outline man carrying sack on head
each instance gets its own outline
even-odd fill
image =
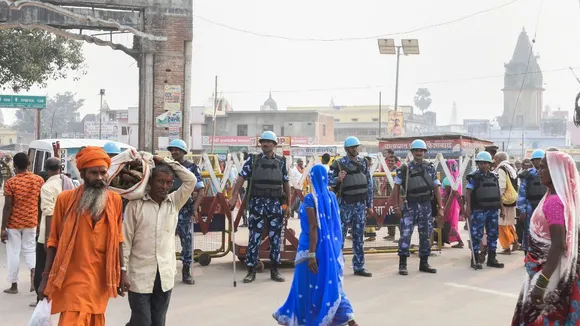
[[[47,242],[47,260],[38,293],[41,298],[47,296],[52,302],[52,314],[60,313],[59,325],[105,326],[105,312],[109,299],[127,291],[130,285],[122,259],[122,201],[120,195],[108,189],[106,185],[107,171],[111,163],[109,156],[99,147],[92,146],[81,149],[76,156],[77,167],[85,184],[77,189],[64,191],[58,196],[53,213],[50,236]]]

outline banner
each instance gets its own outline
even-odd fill
[[[255,146],[255,138],[247,136],[215,136],[214,141],[214,145],[221,146],[252,146],[252,142]],[[202,136],[202,145],[207,146],[211,146],[211,142],[212,136]]]
[[[314,137],[302,136],[298,136],[294,137],[291,137],[291,145],[314,145],[315,143],[315,139]]]
[[[309,157],[315,154],[318,156],[320,156],[326,153],[330,154],[332,156],[336,156],[337,152],[337,146],[317,146],[313,147],[291,147],[290,151],[290,155],[295,156],[302,156]]]
[[[165,85],[164,94],[164,110],[169,111],[181,111],[181,101],[182,89],[180,85]]]
[[[387,129],[388,135],[393,136],[403,136],[404,132],[403,131],[403,112],[401,111],[394,111],[392,110],[388,112]]]
[[[449,156],[461,156],[478,151],[484,150],[484,147],[492,144],[491,142],[467,139],[457,139],[445,139],[425,140],[428,150],[426,157],[430,158],[434,157],[439,153]],[[405,157],[410,153],[410,145],[413,139],[408,138],[404,139],[396,139],[379,142],[379,150],[382,151],[388,149],[393,150],[396,156]]]
[[[156,117],[155,121],[156,127],[161,128],[180,128],[182,123],[182,112],[180,111],[168,111]]]

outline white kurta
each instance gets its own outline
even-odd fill
[[[516,206],[511,207],[505,207],[504,210],[505,214],[505,218],[499,218],[499,225],[505,226],[510,225],[516,225]],[[500,193],[501,193],[502,197],[507,187],[507,182],[512,182],[508,178],[506,174],[503,169],[498,168],[497,171],[499,178]]]

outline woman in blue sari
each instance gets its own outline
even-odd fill
[[[337,326],[342,325],[357,326],[352,307],[343,290],[343,277],[344,259],[342,255],[342,233],[340,220],[339,207],[335,195],[328,190],[328,175],[325,167],[321,165],[315,165],[310,172],[313,193],[306,195],[300,208],[299,215],[302,230],[299,239],[298,251],[296,256],[294,276],[289,295],[284,305],[273,314],[279,325],[296,326]]]

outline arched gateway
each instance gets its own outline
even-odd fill
[[[192,47],[192,0],[0,0],[0,29],[20,28],[31,29],[42,29],[58,35],[110,47],[124,52],[138,61],[139,73],[139,149],[149,151],[157,150],[159,137],[179,137],[189,143],[189,111],[190,103]],[[87,30],[131,33],[135,36],[132,48],[83,34]],[[181,112],[181,125],[180,129],[157,128],[154,123],[154,118],[168,111]]]

